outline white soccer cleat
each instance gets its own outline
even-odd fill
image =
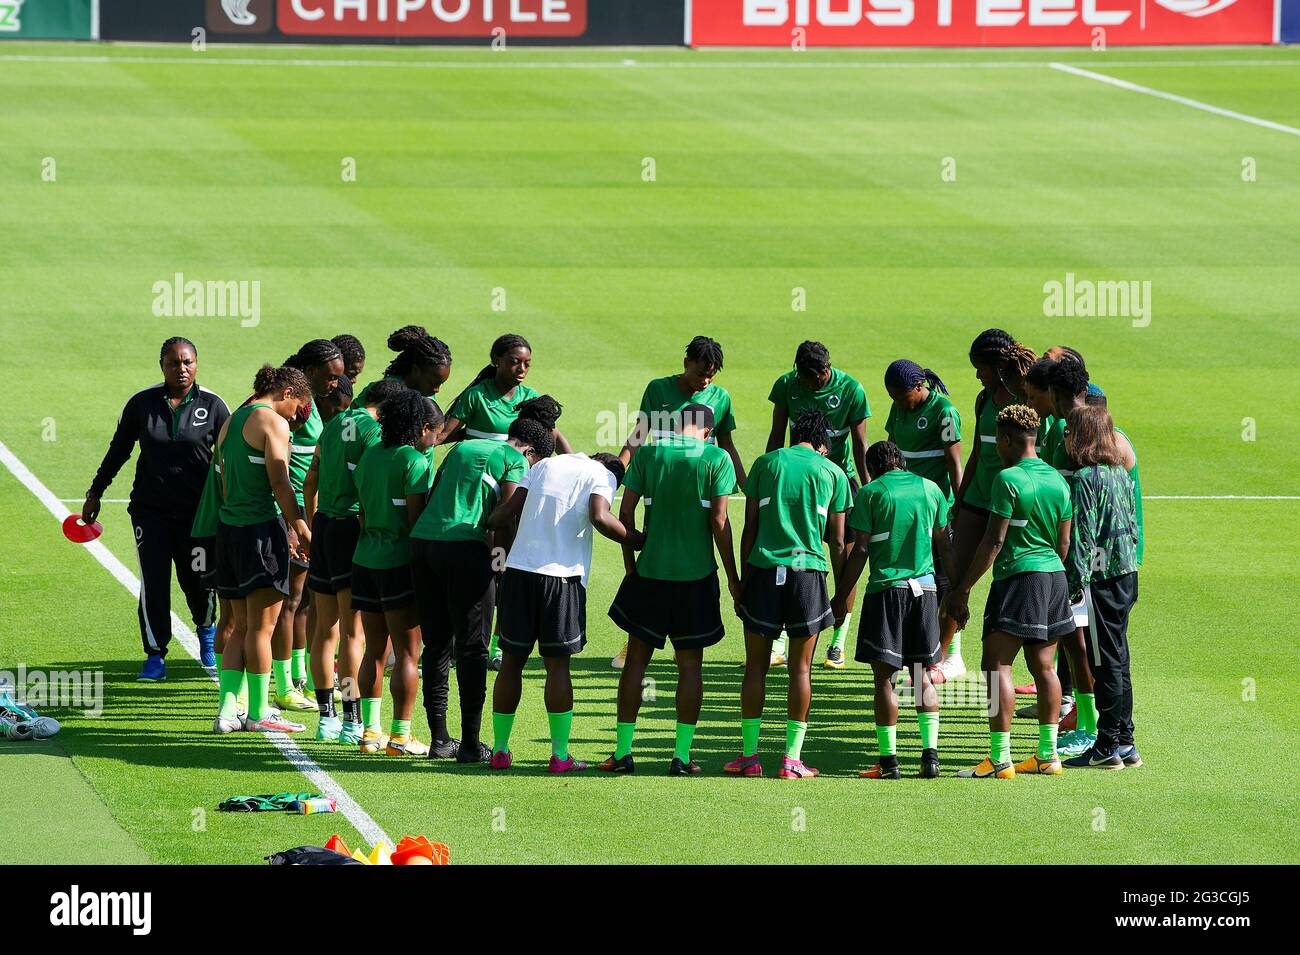
[[[244,720],[247,714],[241,714],[232,719],[228,719],[224,718],[218,714],[213,723],[213,732],[217,734],[226,734],[241,731],[244,727]]]
[[[305,728],[304,724],[298,723],[287,719],[277,710],[271,710],[265,714],[262,720],[256,722],[247,717],[243,721],[243,727],[245,731],[254,732],[278,732],[287,733],[300,732]]]
[[[965,675],[968,671],[966,666],[962,658],[959,654],[954,654],[947,657],[940,662],[937,667],[944,675],[947,680],[953,680]]]
[[[615,656],[611,659],[610,664],[613,669],[620,670],[624,668],[628,646],[626,642]]]

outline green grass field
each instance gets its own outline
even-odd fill
[[[0,441],[75,511],[127,396],[158,379],[157,345],[177,333],[198,343],[201,382],[237,404],[261,361],[279,361],[306,339],[353,331],[371,352],[365,381],[382,373],[388,330],[424,323],[454,349],[453,395],[481,365],[496,334],[518,330],[534,344],[531,384],[564,402],[563,431],[591,452],[650,377],[676,371],[687,339],[702,332],[722,340],[744,458],[761,453],[770,422],[767,390],[805,337],[820,338],[869,391],[871,438],[884,434],[883,368],[904,355],[940,371],[965,415],[977,389],[965,350],[981,328],[1002,325],[1039,350],[1061,342],[1079,348],[1140,453],[1146,495],[1147,556],[1131,633],[1142,770],[980,784],[950,777],[984,752],[985,727],[976,708],[949,708],[940,731],[946,778],[884,785],[855,778],[875,756],[866,668],[817,672],[806,759],[825,775],[806,784],[721,778],[720,765],[738,749],[741,634],[736,621],[706,663],[706,700],[696,752],[706,777],[667,780],[675,674],[667,655],[652,667],[658,698],[642,709],[636,777],[549,777],[539,667],[528,672],[509,774],[369,757],[304,738],[300,744],[392,838],[418,832],[451,844],[454,862],[1297,862],[1296,793],[1272,763],[1295,751],[1300,654],[1289,628],[1300,579],[1296,500],[1189,500],[1194,495],[1296,495],[1294,426],[1300,415],[1300,137],[1048,68],[1058,61],[1291,127],[1300,126],[1300,50],[757,52],[244,48],[0,45],[0,224],[4,240]],[[64,541],[52,516],[7,469],[0,472],[0,668],[103,669],[104,713],[94,718],[58,709],[65,730],[47,744],[0,743],[9,797],[0,819],[0,861],[245,863],[334,833],[361,842],[344,816],[225,816],[214,809],[226,795],[306,788],[306,780],[264,738],[211,736],[215,685],[178,647],[165,685],[134,684],[140,657],[133,598],[85,550]],[[575,752],[597,761],[613,748],[616,631],[604,614],[618,581],[618,553],[600,545],[591,584],[589,649],[575,662]],[[1150,281],[1153,319],[1043,317],[1043,285],[1070,272],[1083,279]],[[152,284],[179,272],[198,280],[260,280],[261,319],[154,317]],[[135,570],[125,504],[105,504],[105,545]],[[764,753],[779,758],[786,676],[771,676]],[[915,765],[918,733],[906,712],[899,728],[905,770]],[[1012,751],[1026,755],[1035,726],[1018,720]],[[106,496],[127,497],[131,464]],[[806,289],[807,311],[792,312],[792,289]],[[341,181],[344,158],[356,160],[356,182]]]

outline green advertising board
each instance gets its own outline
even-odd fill
[[[11,38],[26,39],[96,39],[98,31],[98,0],[0,0],[0,40]]]

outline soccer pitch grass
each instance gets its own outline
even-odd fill
[[[707,775],[668,780],[675,673],[668,653],[651,666],[657,698],[642,708],[635,777],[551,777],[538,661],[528,671],[508,773],[362,755],[303,736],[299,743],[391,837],[420,832],[451,845],[453,862],[1297,862],[1295,790],[1275,768],[1295,751],[1299,652],[1289,631],[1300,580],[1296,500],[1187,499],[1206,495],[1294,496],[1300,373],[1300,136],[1055,70],[1057,61],[1289,127],[1300,127],[1300,50],[754,52],[253,48],[107,47],[0,44],[0,213],[5,239],[0,365],[10,397],[0,410],[0,441],[75,511],[127,396],[157,380],[157,345],[178,333],[198,343],[201,382],[237,405],[261,361],[278,362],[308,338],[355,332],[370,351],[364,382],[382,374],[389,330],[419,322],[451,344],[456,361],[444,400],[469,381],[497,333],[521,331],[535,348],[530,384],[564,402],[563,431],[583,450],[618,441],[647,379],[678,370],[684,344],[697,332],[721,339],[746,463],[762,451],[770,422],[769,388],[803,338],[819,338],[869,392],[871,439],[884,436],[884,366],[905,355],[939,371],[970,426],[976,382],[964,354],[978,330],[1001,325],[1038,350],[1059,342],[1078,347],[1139,452],[1146,495],[1146,561],[1131,629],[1141,770],[979,783],[951,777],[984,753],[987,728],[977,708],[946,709],[940,731],[944,779],[880,784],[855,778],[874,757],[868,669],[816,670],[806,759],[824,775],[807,783],[722,778],[721,765],[739,749],[740,626],[706,656],[706,699],[695,752]],[[166,684],[141,686],[134,600],[7,470],[0,469],[0,669],[104,669],[104,710],[96,719],[57,709],[64,731],[48,744],[0,744],[9,795],[0,822],[0,861],[246,862],[339,832],[353,845],[362,841],[343,816],[223,815],[215,805],[229,795],[311,788],[265,738],[212,736],[215,684],[175,643]],[[621,572],[616,548],[599,541],[589,600],[589,647],[575,662],[574,752],[594,763],[612,751],[617,674],[607,664],[622,638],[605,615]],[[261,281],[261,319],[153,317],[153,284],[180,272],[188,279]],[[1043,317],[1043,284],[1077,278],[1151,282],[1151,319]],[[762,749],[770,772],[783,744],[785,673],[771,675]],[[135,570],[125,504],[104,504],[105,545]],[[918,733],[908,709],[899,719],[903,771],[915,771]],[[1028,754],[1036,727],[1017,719],[1012,752]],[[965,638],[968,663],[979,659],[978,622]],[[127,497],[133,463],[105,497]],[[793,288],[806,289],[807,311],[791,311]],[[356,182],[341,181],[344,158],[356,160]]]

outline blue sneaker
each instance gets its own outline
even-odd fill
[[[1064,766],[1068,768],[1089,768],[1107,770],[1122,770],[1126,768],[1125,762],[1118,754],[1115,748],[1102,750],[1095,745],[1086,752],[1073,757],[1064,761]]]
[[[215,625],[199,627],[197,634],[200,650],[199,660],[202,666],[212,668],[216,666],[215,645]]]
[[[166,679],[166,665],[163,657],[159,655],[149,655],[137,677],[137,681],[152,682],[158,682]]]
[[[1115,750],[1115,754],[1121,758],[1127,768],[1134,768],[1141,767],[1143,763],[1135,744],[1119,745]]]

